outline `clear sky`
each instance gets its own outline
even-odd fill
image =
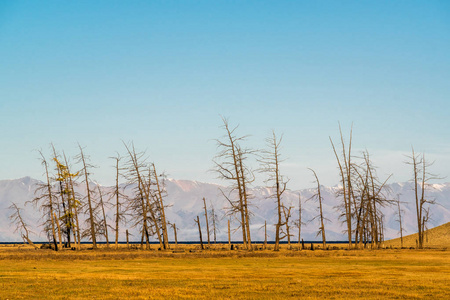
[[[337,184],[338,175],[329,137],[339,139],[338,121],[347,135],[353,121],[355,154],[364,149],[369,150],[382,178],[393,172],[393,181],[407,181],[410,177],[410,169],[403,162],[412,145],[436,162],[431,171],[447,177],[450,172],[450,1],[8,1],[0,1],[0,179],[12,179],[27,176],[43,179],[36,149],[42,149],[49,158],[51,142],[69,155],[77,154],[77,142],[85,147],[97,169],[93,170],[93,178],[104,184],[112,184],[114,176],[113,162],[107,158],[118,152],[124,154],[123,142],[133,141],[138,149],[145,150],[160,170],[165,170],[171,178],[216,182],[215,175],[207,172],[217,151],[214,139],[222,136],[220,114],[229,118],[231,124],[240,124],[238,134],[251,134],[245,145],[254,148],[264,148],[264,140],[273,130],[284,135],[282,154],[286,160],[282,167],[292,189],[311,187],[313,178],[307,167],[314,168],[325,186]]]

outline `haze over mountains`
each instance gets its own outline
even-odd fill
[[[178,234],[178,241],[198,241],[198,232],[194,220],[198,214],[203,227],[203,236],[206,232],[202,197],[206,198],[209,209],[212,204],[219,219],[217,237],[218,242],[227,240],[227,218],[224,208],[229,205],[219,189],[226,189],[220,185],[187,180],[166,179],[166,186],[167,195],[164,202],[169,206],[166,211],[167,220],[176,224],[179,229]],[[21,241],[20,234],[13,231],[15,227],[10,224],[9,216],[11,212],[8,208],[13,201],[20,207],[24,208],[23,217],[34,233],[30,237],[35,241],[47,241],[40,225],[41,212],[30,204],[24,204],[33,199],[38,180],[28,177],[14,180],[0,180],[0,242]],[[255,187],[250,190],[253,197],[251,201],[252,207],[251,227],[252,241],[264,240],[264,231],[262,227],[267,220],[269,240],[274,240],[274,225],[277,219],[274,200],[267,198],[270,194],[270,189],[263,187]],[[292,221],[298,219],[298,199],[301,194],[303,208],[302,219],[306,224],[302,226],[302,239],[307,240],[320,240],[315,236],[319,226],[317,221],[307,222],[317,215],[317,204],[312,200],[306,201],[315,193],[315,189],[305,189],[298,191],[286,191],[283,198],[285,205],[293,206]],[[328,187],[322,186],[324,216],[330,220],[325,226],[327,241],[346,240],[343,223],[338,218],[340,213],[336,208],[340,203],[340,199],[335,196],[338,187]],[[417,230],[413,190],[412,183],[395,183],[388,185],[390,198],[396,198],[398,194],[402,202],[404,234],[411,234]],[[434,184],[427,194],[427,199],[435,199],[437,204],[431,207],[431,215],[428,228],[450,222],[450,183]],[[385,218],[385,239],[398,238],[397,208],[392,206],[382,208]],[[130,227],[132,222],[121,224],[120,240],[125,240],[125,229],[129,229],[133,240],[140,240],[139,229]],[[110,207],[107,211],[109,225],[113,225],[113,212]],[[242,237],[238,230],[232,234],[232,240],[239,241]],[[232,229],[238,227],[238,220],[231,218]],[[100,186],[105,195],[110,191],[111,187]],[[297,239],[297,229],[293,228],[293,241]],[[172,230],[168,239],[173,240]],[[110,229],[110,240],[114,232]]]

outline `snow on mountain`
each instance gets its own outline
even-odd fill
[[[198,240],[198,232],[193,219],[199,214],[201,223],[205,227],[202,198],[205,197],[211,215],[211,204],[214,208],[219,220],[217,236],[218,241],[227,241],[227,222],[228,218],[225,214],[225,208],[230,206],[220,189],[227,193],[227,189],[219,185],[186,180],[179,180],[169,179],[165,181],[167,194],[164,202],[169,206],[166,210],[166,217],[168,221],[176,224],[179,229],[177,238],[181,241]],[[32,239],[38,241],[45,241],[46,237],[42,232],[41,212],[27,202],[33,199],[37,185],[40,181],[27,177],[15,180],[0,180],[0,241],[21,241],[20,234],[14,232],[14,227],[10,223],[9,216],[12,212],[8,208],[13,201],[20,207],[24,208],[23,217],[33,231]],[[264,240],[263,224],[267,220],[269,239],[274,239],[274,225],[277,221],[275,200],[270,197],[270,189],[263,187],[255,187],[251,189],[252,196],[250,209],[252,213],[251,220],[252,240]],[[303,212],[302,219],[306,223],[302,228],[302,238],[306,240],[317,240],[321,238],[315,236],[318,229],[318,221],[309,222],[317,213],[317,203],[312,200],[305,201],[315,193],[315,189],[305,189],[300,191],[286,191],[283,196],[283,201],[286,206],[293,206],[292,213],[292,220],[298,219],[298,199],[301,194]],[[339,187],[327,187],[321,186],[324,201],[323,205],[324,215],[331,221],[325,224],[327,240],[345,240],[346,236],[343,232],[344,228],[342,221],[338,219],[339,213],[336,208],[340,203],[340,199],[335,196]],[[434,200],[438,203],[432,207],[429,228],[450,222],[450,183],[434,184],[427,194],[427,199]],[[411,183],[394,183],[389,185],[391,198],[396,198],[398,194],[402,203],[404,229],[407,234],[416,232],[416,223],[413,187]],[[396,207],[386,207],[382,209],[385,216],[385,235],[386,239],[398,237],[398,226],[396,212]],[[137,228],[131,228],[132,221],[127,224],[121,224],[121,240],[125,239],[124,231],[128,228],[133,235],[132,239],[137,240],[141,239]],[[241,240],[241,233],[239,229],[232,234],[232,240]],[[100,186],[105,200],[111,187]],[[111,208],[107,210],[110,225],[113,225],[113,212]],[[237,227],[238,221],[232,216],[232,229]],[[297,239],[297,230],[292,228],[294,235],[293,240]],[[169,239],[173,239],[172,231],[169,231]],[[83,185],[77,188],[83,194]],[[131,192],[131,188],[127,188],[127,193]],[[112,240],[113,234],[111,230],[110,235]]]

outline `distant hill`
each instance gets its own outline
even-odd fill
[[[166,183],[167,196],[164,202],[169,205],[166,211],[167,220],[178,225],[178,241],[198,241],[198,231],[193,220],[198,214],[203,227],[205,224],[202,197],[206,198],[208,206],[213,205],[219,220],[218,224],[217,241],[227,241],[227,219],[224,208],[229,205],[219,190],[224,186],[196,181],[168,179]],[[23,216],[34,232],[32,239],[36,241],[43,241],[47,240],[42,231],[40,218],[42,214],[37,209],[24,203],[33,199],[38,180],[28,177],[12,180],[0,180],[0,242],[21,241],[20,236],[10,224],[8,216],[12,213],[7,209],[13,201],[24,209]],[[275,212],[276,206],[273,199],[269,199],[270,189],[262,187],[255,187],[250,190],[252,195],[251,204],[251,232],[253,241],[264,240],[264,230],[261,228],[267,220],[269,239],[274,239],[274,225],[278,220]],[[312,240],[320,240],[315,236],[319,226],[317,221],[309,222],[317,213],[317,204],[313,201],[305,201],[315,193],[315,189],[305,189],[298,191],[286,190],[283,199],[285,205],[293,206],[292,220],[296,220],[298,216],[298,198],[301,193],[303,210],[302,219],[305,224],[302,228],[302,237],[305,241]],[[322,186],[323,205],[324,215],[331,221],[325,224],[327,241],[347,240],[342,221],[338,219],[339,213],[336,208],[342,201],[334,196],[339,188]],[[450,183],[444,184],[435,184],[427,194],[428,199],[434,199],[440,204],[432,207],[429,227],[435,227],[450,221]],[[415,206],[413,202],[413,192],[411,183],[395,183],[388,186],[393,199],[399,194],[402,202],[403,216],[403,225],[406,230],[405,234],[416,232],[415,215]],[[398,237],[398,224],[396,220],[396,207],[386,207],[382,208],[385,218],[385,238],[390,239]],[[125,240],[124,232],[128,228],[133,235],[131,239],[136,240],[141,239],[138,230],[131,227],[131,221],[127,224],[121,224],[120,239]],[[108,222],[113,225],[113,212],[111,208],[106,211],[109,218]],[[101,186],[105,199],[112,187]],[[239,230],[232,233],[232,239],[237,241],[241,238]],[[232,230],[237,227],[238,222],[232,217]],[[293,240],[297,239],[297,230],[293,229]],[[84,194],[83,185],[77,188],[80,193]],[[172,231],[169,231],[169,239],[173,240]],[[111,230],[111,239],[113,235]]]
[[[445,224],[429,229],[424,232],[424,247],[437,248],[446,248],[450,247],[450,222]],[[403,237],[403,247],[416,247],[416,241],[418,238],[418,234],[416,233]],[[385,242],[385,246],[401,247],[401,238],[397,238]]]

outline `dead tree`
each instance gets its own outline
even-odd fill
[[[288,249],[291,249],[291,238],[290,227],[291,227],[289,222],[291,217],[291,211],[293,207],[292,206],[288,207],[287,207],[283,205],[282,210],[283,208],[283,214],[285,222],[285,230],[284,234],[287,238],[288,242]]]
[[[109,246],[108,225],[105,210],[102,192],[99,184],[97,184],[97,188],[99,197],[99,201],[98,204],[101,209],[102,215],[102,220],[100,224],[99,223],[102,232],[104,235],[106,242],[107,247],[109,247]]]
[[[204,248],[202,236],[201,226],[200,223],[199,216],[197,216],[197,219],[194,219],[195,222],[198,226],[199,234],[200,242],[201,250],[204,250]]]
[[[286,225],[286,220],[282,218],[283,210],[282,196],[287,187],[287,182],[281,174],[280,169],[280,164],[282,161],[280,157],[280,145],[283,138],[277,139],[275,132],[272,132],[272,137],[265,139],[269,150],[264,150],[259,161],[261,164],[259,171],[268,174],[268,178],[265,181],[267,186],[271,188],[272,194],[268,197],[276,200],[275,201],[277,206],[277,214],[278,220],[276,224],[275,237],[275,242],[274,251],[278,251],[280,240],[285,238],[280,236],[282,226]]]
[[[298,214],[298,218],[295,222],[294,224],[298,229],[298,242],[299,248],[300,250],[301,238],[301,233],[302,225],[304,225],[304,223],[302,221],[302,208],[301,195],[299,192],[299,199]]]
[[[226,119],[222,118],[226,134],[223,141],[217,140],[219,151],[213,161],[215,166],[214,169],[220,179],[228,180],[231,184],[228,193],[222,191],[223,196],[226,198],[230,205],[227,214],[232,215],[238,214],[240,217],[240,226],[242,230],[242,235],[244,247],[251,250],[250,218],[249,203],[248,185],[254,180],[253,173],[246,167],[245,162],[247,156],[253,152],[240,147],[239,142],[245,140],[246,136],[238,137],[235,134],[237,127],[231,129]],[[234,197],[237,193],[237,199]]]
[[[207,209],[206,202],[205,198],[203,197],[202,201],[203,199],[204,208],[203,206],[204,210],[206,224],[207,238],[208,244],[208,248],[210,245],[210,237],[209,222]]]
[[[249,200],[251,197],[247,191],[248,184],[254,181],[253,173],[249,169],[245,167],[243,162],[246,158],[245,153],[240,147],[237,147],[238,159],[239,165],[239,169],[242,182],[242,188],[243,204],[244,214],[246,222],[245,223],[247,238],[248,245],[248,249],[252,250],[252,246],[250,228],[250,219],[249,204]],[[247,179],[252,175],[252,179]]]
[[[231,232],[230,221],[228,218],[228,243],[230,250],[231,248]]]
[[[210,218],[211,218],[212,223],[213,227],[213,232],[214,242],[216,245],[217,241],[217,236],[216,234],[219,229],[217,225],[217,224],[219,221],[218,215],[215,212],[214,206],[213,206],[211,202],[211,211],[212,213]]]
[[[341,128],[340,123],[339,126],[340,138],[342,149],[342,155],[341,158],[337,151],[331,138],[329,138],[337,161],[341,180],[342,188],[339,195],[342,195],[343,201],[343,215],[347,228],[348,240],[348,244],[349,250],[352,246],[352,200],[353,193],[352,184],[352,158],[351,154],[352,142],[352,130],[351,128],[348,152],[347,152]]]
[[[28,228],[29,226],[25,222],[22,217],[21,212],[22,209],[18,207],[16,203],[12,202],[9,208],[12,212],[10,216],[9,216],[11,223],[15,225],[15,228],[14,233],[19,232],[21,236],[24,241],[24,243],[28,243],[32,246],[36,248],[38,248],[31,241],[29,237],[30,231]]]
[[[130,209],[134,215],[136,221],[134,226],[142,225],[142,235],[146,241],[146,247],[150,248],[149,239],[150,235],[156,235],[160,245],[160,249],[165,249],[169,248],[167,227],[167,221],[165,215],[164,193],[165,195],[164,182],[160,182],[160,177],[164,178],[164,174],[158,175],[155,165],[146,163],[143,152],[137,154],[132,143],[129,147],[125,144],[129,157],[127,164],[127,171],[126,176],[129,185],[133,185],[135,194],[134,198],[130,202]]]
[[[36,197],[32,201],[34,207],[38,207],[43,213],[44,224],[44,228],[51,243],[53,243],[55,251],[58,251],[57,234],[57,227],[56,223],[59,222],[53,217],[54,211],[58,210],[57,203],[55,203],[54,198],[56,198],[53,193],[51,180],[50,179],[48,168],[48,164],[44,156],[40,150],[39,153],[41,156],[41,164],[44,166],[46,182],[44,183],[40,183],[35,191]]]
[[[156,170],[155,163],[152,163],[153,177],[155,182],[156,188],[152,195],[154,195],[154,203],[156,203],[156,209],[157,211],[159,224],[155,224],[155,226],[159,226],[161,228],[163,239],[163,245],[164,249],[168,249],[169,247],[168,233],[167,226],[167,222],[165,214],[165,206],[163,198],[165,197],[163,195],[165,191],[164,188],[164,180],[161,185],[159,178],[160,176],[164,179],[165,177],[164,173],[159,176]],[[151,181],[151,178],[148,179]]]
[[[428,224],[430,217],[430,209],[431,208],[427,207],[424,212],[422,228],[424,229],[424,233],[426,237],[426,241],[428,244]]]
[[[267,247],[267,236],[268,238],[267,229],[267,222],[265,219],[264,228],[264,236],[265,234],[264,243],[264,249],[268,248]]]
[[[176,247],[178,245],[177,240],[177,231],[178,229],[175,223],[167,223],[173,228],[174,234],[174,238]]]
[[[93,166],[87,163],[87,159],[85,155],[81,146],[79,145],[80,152],[78,157],[80,162],[82,163],[82,173],[84,176],[83,182],[85,183],[86,187],[87,211],[88,213],[89,235],[92,242],[93,249],[97,249],[97,244],[96,239],[97,233],[95,213],[94,212],[95,204],[92,198],[91,191],[89,183],[89,177],[90,173],[88,172],[88,168],[92,168]]]
[[[414,191],[416,211],[418,231],[418,248],[421,249],[423,248],[424,240],[424,221],[425,215],[429,207],[427,205],[435,204],[435,201],[426,198],[426,189],[430,187],[429,181],[438,178],[437,176],[428,172],[428,168],[434,163],[428,163],[425,158],[425,154],[420,155],[415,153],[412,147],[412,155],[407,157],[410,159],[405,163],[413,167],[413,175]]]
[[[268,238],[267,229],[267,222],[265,219],[264,225],[263,225],[258,229],[261,229],[259,230],[264,229],[264,238],[263,249],[266,249],[267,247],[267,236]]]
[[[127,209],[131,214],[134,221],[132,225],[134,227],[140,226],[140,230],[145,240],[147,249],[151,248],[149,239],[150,235],[150,221],[154,221],[156,219],[153,211],[154,206],[150,205],[150,198],[147,181],[144,177],[145,167],[144,158],[145,152],[136,153],[133,143],[129,146],[124,143],[124,145],[128,153],[128,160],[126,163],[126,171],[125,176],[129,186],[133,187],[134,196],[130,198]],[[162,249],[162,243],[158,225],[155,229]],[[141,248],[143,245],[141,241]]]
[[[120,155],[117,154],[117,156],[111,158],[115,160],[115,169],[116,173],[115,180],[115,184],[114,189],[112,193],[112,197],[115,198],[114,211],[115,211],[114,215],[115,225],[115,245],[116,249],[118,248],[119,232],[119,224],[125,220],[124,212],[122,208],[122,204],[120,200],[121,199],[125,199],[125,196],[121,191],[119,184],[120,171],[121,171],[119,164],[121,159]]]
[[[352,166],[355,177],[353,184],[354,216],[356,220],[355,237],[355,244],[362,247],[362,244],[366,245],[370,239],[372,248],[380,247],[383,239],[382,234],[383,225],[382,220],[382,213],[381,208],[394,203],[394,201],[389,199],[385,196],[384,191],[389,191],[386,187],[386,183],[391,176],[388,177],[384,182],[380,182],[376,174],[376,169],[372,164],[368,151],[364,151],[363,156],[364,162],[360,165],[353,164]]]
[[[328,219],[324,218],[322,205],[323,199],[321,194],[320,183],[316,173],[313,169],[309,169],[312,171],[315,178],[315,181],[317,185],[317,192],[310,198],[313,198],[317,200],[319,204],[318,211],[319,209],[319,214],[310,221],[312,221],[316,219],[319,219],[320,225],[318,233],[317,231],[317,236],[321,235],[322,237],[323,248],[325,251],[326,247],[326,243],[325,228],[324,224],[325,220],[327,220]]]
[[[397,213],[397,217],[399,217],[395,220],[399,223],[399,230],[401,242],[401,248],[403,248],[403,229],[404,231],[402,224],[402,214],[403,210],[401,209],[400,202],[400,195],[397,195],[397,202],[396,200],[398,210]]]

